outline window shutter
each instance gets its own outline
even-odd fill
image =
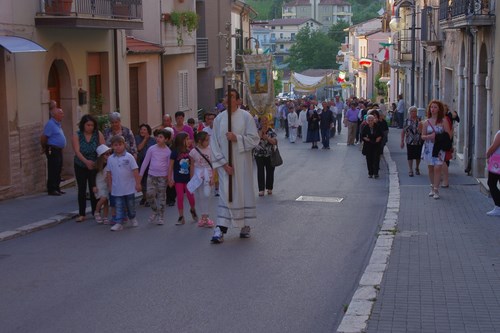
[[[179,71],[178,74],[178,81],[179,103],[179,109],[180,111],[184,111],[189,110],[188,103],[188,72],[186,71]]]

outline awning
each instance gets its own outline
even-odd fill
[[[35,52],[46,52],[46,50],[38,44],[30,40],[21,37],[9,36],[0,36],[0,46],[2,46],[11,53]]]

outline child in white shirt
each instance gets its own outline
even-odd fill
[[[112,136],[111,142],[114,153],[108,159],[107,183],[111,191],[111,195],[115,198],[116,217],[114,219],[115,225],[111,226],[111,231],[118,231],[123,230],[123,224],[126,211],[132,227],[138,227],[138,222],[136,218],[135,197],[135,192],[141,192],[141,179],[139,175],[137,162],[133,156],[125,150],[125,141],[124,137],[120,135]]]
[[[210,228],[214,227],[214,223],[209,217],[208,199],[211,193],[212,187],[214,183],[212,166],[210,158],[211,152],[209,145],[209,135],[205,132],[198,132],[195,138],[196,147],[190,151],[189,155],[194,166],[193,176],[188,184],[188,190],[196,194],[196,202],[201,213],[201,218],[198,222],[198,226]]]

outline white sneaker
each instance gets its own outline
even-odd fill
[[[130,223],[131,227],[138,227],[139,225],[139,224],[136,218],[132,218],[131,220],[130,218]]]
[[[431,190],[428,195],[429,197],[433,197],[434,195],[434,190]]]
[[[118,223],[117,223],[111,227],[110,230],[113,231],[120,231],[124,229],[122,228],[124,228],[122,224]]]
[[[433,196],[434,199],[439,199],[440,197],[438,192],[436,190]]]
[[[491,216],[500,216],[500,207],[496,206],[495,205],[494,209],[486,213],[486,215]]]
[[[157,220],[156,224],[159,225],[164,225],[164,221],[163,217],[159,217]]]

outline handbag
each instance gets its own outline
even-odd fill
[[[280,154],[278,147],[278,145],[273,145],[271,152],[270,158],[271,164],[272,167],[276,167],[281,165],[283,164],[283,160]]]
[[[488,160],[488,171],[495,174],[499,174],[500,176],[500,154],[492,154]]]

